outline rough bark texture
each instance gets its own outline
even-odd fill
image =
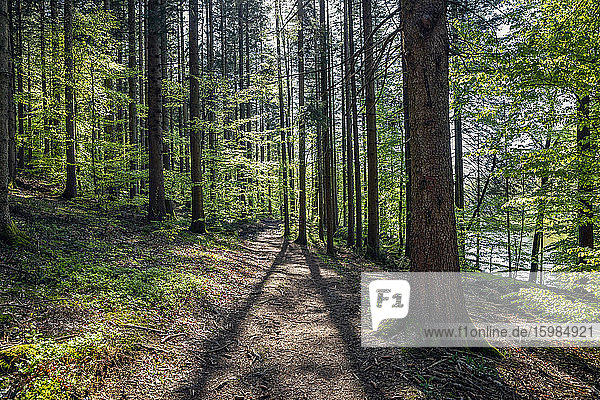
[[[348,36],[350,71],[350,87],[351,103],[352,121],[353,143],[354,169],[356,202],[355,203],[356,210],[355,214],[356,218],[356,234],[355,243],[357,248],[362,247],[362,190],[361,183],[359,135],[358,128],[357,94],[355,70],[355,56],[353,10],[353,0],[348,0],[347,4],[348,28]]]
[[[8,116],[10,105],[9,101],[10,93],[12,89],[10,77],[11,71],[9,40],[10,36],[8,14],[8,0],[0,0],[0,238],[3,238],[12,224],[9,211],[8,200],[9,168],[9,121]]]
[[[298,94],[299,116],[298,128],[299,146],[299,231],[296,243],[303,245],[307,245],[307,220],[306,197],[306,144],[304,114],[305,95],[304,72],[304,9],[302,1],[298,1],[297,5],[298,9],[298,14],[299,26],[297,42],[298,52]]]
[[[414,272],[459,272],[459,263],[453,197],[452,165],[450,144],[448,58],[449,45],[446,18],[447,3],[443,0],[402,0],[402,12],[407,106],[409,111],[410,151],[411,220],[407,237],[410,248],[410,270]],[[437,280],[427,278],[422,282],[416,282],[415,295],[410,298],[420,313],[437,322],[449,321],[468,322],[461,285],[455,275],[440,274]],[[419,284],[426,285],[421,290]]]
[[[205,233],[206,229],[203,202],[201,158],[201,142],[200,131],[197,126],[200,115],[199,86],[198,23],[198,0],[190,0],[190,7],[189,18],[190,22],[189,37],[190,44],[189,48],[190,54],[190,122],[191,122],[190,133],[191,167],[192,189],[192,222],[190,228],[191,231],[197,233]]]
[[[329,98],[327,60],[327,33],[325,17],[325,0],[320,0],[320,49],[320,85],[321,89],[320,94],[321,108],[322,114],[321,118],[325,119],[321,124],[322,129],[321,134],[323,154],[323,178],[324,200],[324,212],[327,235],[326,238],[326,246],[328,254],[334,254],[333,242],[334,228],[332,177],[332,144],[330,141],[329,122],[327,116],[327,110]]]
[[[148,49],[147,54],[148,98],[148,116],[147,120],[149,151],[149,202],[148,219],[153,220],[161,220],[166,217],[165,196],[162,153],[161,102],[162,80],[160,65],[160,32],[162,28],[161,0],[148,0]]]
[[[137,85],[137,77],[132,73],[128,79],[129,99],[128,113],[129,121],[129,141],[133,151],[133,155],[130,162],[130,168],[133,174],[137,169],[137,145],[138,141],[137,124],[137,109],[136,105]],[[135,0],[128,0],[128,49],[129,53],[128,64],[128,68],[133,72],[136,67],[136,23]],[[130,197],[133,198],[137,195],[138,187],[137,180],[131,180],[130,189]]]
[[[276,11],[277,51],[278,84],[279,117],[279,126],[281,141],[281,164],[283,180],[282,184],[283,186],[283,205],[284,227],[284,236],[290,236],[290,226],[288,192],[288,169],[286,153],[285,115],[284,106],[282,80],[282,74],[280,42],[280,21],[279,8],[278,6]]]
[[[74,87],[73,64],[73,19],[72,0],[65,0],[64,7],[64,21],[65,37],[64,42],[65,64],[65,107],[66,129],[66,166],[67,178],[63,197],[69,199],[73,198],[77,195],[76,176],[75,143],[74,120]]]
[[[348,14],[348,3],[353,0],[344,0],[344,7],[344,74],[345,100],[345,121],[346,132],[344,132],[345,137],[342,139],[346,144],[346,160],[347,182],[347,192],[348,214],[347,224],[348,230],[347,245],[352,247],[355,243],[355,202],[355,185],[353,165],[353,148],[352,144],[353,134],[352,114],[351,112],[353,100],[350,95],[351,91],[351,73],[349,43]]]
[[[373,46],[371,4],[371,0],[362,0],[363,21],[364,51],[364,74],[367,140],[368,182],[368,222],[367,245],[367,256],[374,258],[378,257],[379,247],[379,208],[378,187],[377,152],[376,110],[375,97],[375,77],[374,79],[375,67],[373,57]]]
[[[458,271],[458,257],[452,186],[452,174],[448,112],[449,108],[448,57],[448,35],[446,25],[446,1],[414,1],[402,0],[402,9],[406,67],[406,85],[409,114],[411,170],[411,210],[412,218],[408,235],[411,259],[411,271]]]

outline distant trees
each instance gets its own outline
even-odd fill
[[[80,2],[47,0],[38,3],[11,1],[14,30],[8,34],[15,46],[10,80],[14,82],[16,107],[7,114],[9,180],[17,165],[22,179],[44,179],[62,187],[64,197],[92,197],[104,207],[147,207],[150,220],[163,220],[174,206],[191,218],[189,230],[200,233],[249,218],[281,218],[284,235],[296,234],[299,245],[319,237],[334,254],[334,239],[371,257],[405,255],[416,265],[442,263],[442,254],[452,254],[452,210],[459,209],[460,253],[466,267],[483,268],[485,259],[504,259],[512,267],[543,270],[543,261],[551,257],[562,263],[597,263],[597,203],[597,139],[593,121],[598,119],[597,83],[598,11],[589,0],[581,8],[559,1],[528,0],[516,9],[482,23],[481,18],[494,14],[493,5],[476,1],[482,16],[457,1],[449,14],[442,2],[407,2],[402,8],[423,33],[412,51],[400,36],[405,19],[399,17],[400,9],[396,1],[346,0],[337,7],[329,0],[313,2],[247,0],[234,2],[186,0],[175,5],[165,0]],[[450,117],[446,108],[438,106],[446,65],[431,63],[442,50],[437,23],[440,14],[447,14],[452,31]],[[454,189],[445,187],[452,178],[449,133],[441,128],[451,122],[454,135]],[[446,237],[445,244],[417,247],[426,237]],[[554,145],[545,150],[542,138],[556,137]],[[543,251],[550,235],[556,251]],[[511,26],[500,41],[496,40],[503,26]],[[560,196],[557,186],[569,193]],[[401,34],[408,39],[412,28]],[[550,69],[544,60],[554,60]]]

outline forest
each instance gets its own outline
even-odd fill
[[[360,272],[387,271],[434,272],[484,272],[543,287],[550,272],[597,272],[600,268],[598,244],[600,161],[600,2],[591,0],[0,0],[0,398],[15,399],[590,399],[600,398],[600,355],[595,348],[505,348],[482,351],[447,348],[366,348],[360,342]],[[430,290],[455,294],[441,279]],[[600,279],[593,295],[600,297]]]

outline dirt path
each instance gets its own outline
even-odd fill
[[[333,271],[320,269],[308,252],[297,245],[266,234],[254,244],[257,252],[267,249],[278,255],[264,280],[249,303],[241,320],[234,321],[225,341],[231,340],[228,346],[215,353],[219,364],[201,372],[194,384],[180,390],[183,398],[246,398],[331,399],[335,398],[354,399],[365,398],[364,390],[346,355],[346,344],[335,322],[323,293],[328,290],[323,280],[340,278]]]
[[[154,349],[121,369],[126,375],[112,381],[112,387],[97,399],[235,399],[344,399],[595,399],[598,369],[594,362],[578,361],[579,368],[566,367],[563,362],[580,356],[533,350],[517,350],[507,359],[490,359],[457,349],[375,349],[360,347],[358,282],[364,263],[348,253],[339,253],[336,262],[324,259],[315,252],[282,239],[277,225],[273,223],[242,242],[245,255],[241,262],[263,266],[258,274],[239,287],[227,288],[238,297],[230,308],[217,310],[201,306],[186,328],[186,334],[167,342],[151,342],[148,348]]]

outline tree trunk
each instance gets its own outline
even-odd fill
[[[163,138],[162,141],[162,147],[163,167],[166,171],[171,169],[171,157],[169,143],[172,139],[170,133],[170,126],[169,109],[167,106],[167,99],[163,90],[161,97],[161,104],[162,108],[161,117],[161,126]],[[162,79],[167,79],[169,61],[168,36],[167,29],[163,27],[160,34],[160,47],[161,73]],[[166,6],[163,4],[168,0],[163,0],[161,11],[164,15],[160,17],[165,24],[166,22]]]
[[[128,81],[129,97],[128,113],[129,121],[129,141],[132,151],[130,158],[130,169],[133,175],[137,169],[137,147],[138,143],[137,124],[137,106],[136,102],[137,86],[137,78],[133,72],[137,66],[136,61],[136,38],[135,33],[136,29],[135,8],[135,0],[128,0],[128,49],[129,55],[128,62],[128,66],[130,74]],[[137,179],[130,179],[130,198],[133,198],[137,195],[138,189]]]
[[[361,248],[362,244],[362,190],[360,164],[360,158],[359,135],[358,126],[357,95],[355,69],[355,56],[353,10],[353,0],[347,0],[348,32],[349,57],[350,69],[349,73],[350,77],[351,106],[352,114],[353,150],[355,189],[356,200],[355,204],[356,210],[355,214],[356,220],[356,234],[355,243],[357,248]]]
[[[334,230],[333,200],[332,179],[331,173],[332,167],[332,150],[330,140],[328,109],[329,94],[328,87],[327,52],[327,32],[325,16],[325,0],[320,0],[320,31],[320,86],[321,118],[325,120],[320,121],[321,128],[323,160],[323,169],[324,209],[325,222],[327,234],[326,247],[328,254],[334,254],[333,240]]]
[[[591,170],[591,163],[593,159],[593,154],[591,150],[591,141],[589,117],[589,105],[590,99],[588,95],[578,98],[578,107],[577,148],[579,153],[580,163],[578,174],[578,192],[580,205],[578,209],[578,244],[580,248],[594,249],[593,228],[592,194],[594,185]],[[586,263],[586,256],[579,256],[579,263]]]
[[[53,105],[52,103],[53,113],[52,122],[53,128],[51,132],[50,143],[50,154],[53,155],[54,143],[54,139],[60,130],[60,123],[61,119],[57,114],[57,110],[60,110],[61,103],[60,70],[59,66],[60,54],[60,50],[59,17],[58,0],[51,0],[50,3],[51,12],[52,42],[52,79]]]
[[[147,120],[149,160],[149,202],[148,219],[153,220],[162,220],[166,217],[165,196],[162,153],[162,135],[161,120],[162,102],[161,95],[162,89],[160,61],[161,50],[160,45],[160,33],[163,26],[161,0],[149,0],[147,4],[148,28],[147,63],[148,91],[147,97],[148,105],[148,115]]]
[[[349,41],[349,30],[348,3],[353,0],[344,0],[344,27],[343,31],[344,39],[344,50],[343,54],[344,62],[344,75],[343,84],[346,90],[345,105],[345,123],[346,131],[343,139],[346,144],[346,160],[347,182],[347,193],[348,215],[347,225],[348,229],[347,245],[352,247],[355,243],[355,213],[356,209],[354,204],[355,198],[355,185],[353,165],[353,150],[352,141],[353,133],[352,112],[351,114],[352,104],[356,100],[351,97],[351,80],[353,77],[351,73],[351,65],[352,54],[350,54]]]
[[[302,1],[297,1],[299,26],[297,39],[298,55],[298,106],[299,108],[298,115],[299,161],[299,233],[296,242],[301,245],[307,245],[307,221],[306,198],[306,156],[305,116],[304,103],[305,105],[304,92],[305,88],[304,81],[304,9]]]
[[[11,76],[12,64],[11,66],[10,35],[9,21],[8,14],[8,0],[0,0],[0,240],[4,241],[8,241],[10,237],[10,231],[13,226],[10,215],[8,201],[8,189],[10,176],[9,167],[9,111],[12,106],[10,100],[12,89]]]
[[[277,0],[276,9],[276,44],[277,48],[278,88],[279,112],[279,126],[281,142],[281,164],[283,183],[283,203],[284,225],[284,237],[290,236],[290,223],[288,197],[288,169],[286,153],[287,152],[285,128],[285,118],[283,92],[282,77],[281,55],[280,32],[280,27],[279,2]]]
[[[190,26],[189,30],[190,72],[190,139],[191,165],[192,191],[192,221],[190,229],[193,232],[202,234],[206,232],[203,200],[202,181],[201,154],[201,142],[200,131],[197,125],[199,121],[200,114],[199,83],[199,61],[198,38],[198,0],[190,0],[189,5],[190,5],[189,16]]]
[[[545,200],[543,200],[543,192],[549,179],[547,174],[541,177],[540,191],[542,191],[542,195],[540,200],[538,200],[535,230],[531,256],[531,262],[529,278],[529,282],[536,282],[538,277],[538,273],[540,270],[540,255],[542,252],[544,229],[543,225],[545,210]],[[551,139],[549,135],[543,148],[547,150],[550,148]]]
[[[449,122],[448,43],[448,34],[446,26],[446,0],[424,0],[416,1],[402,0],[403,31],[406,60],[405,74],[409,115],[409,125],[411,141],[411,206],[412,220],[408,234],[410,245],[411,271],[459,271],[456,230],[453,203]]]
[[[17,67],[17,91],[21,96],[23,93],[23,28],[22,18],[21,1],[17,1],[17,22],[18,26],[17,39],[17,53],[16,57]],[[24,105],[23,101],[19,100],[17,106],[17,115],[18,133],[21,139],[21,144],[20,151],[23,154],[19,158],[19,164],[20,168],[24,168],[25,165],[24,160],[24,144],[25,140],[24,117]],[[55,21],[53,21],[53,38],[56,33],[54,32],[55,26]],[[52,0],[50,4],[54,3],[54,7],[56,7],[56,0]]]
[[[446,16],[447,4],[446,0],[402,0],[402,29],[405,59],[406,96],[408,111],[410,138],[410,154],[411,218],[407,238],[410,248],[410,270],[414,272],[459,272],[459,264],[456,225],[453,201],[453,186],[450,142],[448,61],[449,45]],[[443,277],[435,281],[430,278],[425,282],[427,289],[416,287],[414,300],[419,313],[432,321],[441,322],[450,321],[468,323],[460,279],[453,275]]]
[[[42,129],[44,137],[44,155],[48,155],[50,151],[50,141],[48,136],[47,121],[47,89],[46,66],[46,42],[45,23],[46,7],[45,0],[40,0],[40,7],[40,60],[42,95]]]
[[[367,140],[368,180],[368,222],[367,245],[367,256],[371,258],[377,258],[379,251],[379,209],[378,186],[377,147],[376,113],[375,94],[375,67],[373,59],[373,46],[371,4],[371,0],[362,0],[363,19],[364,51],[364,67],[366,120]]]
[[[75,118],[74,107],[74,84],[73,57],[73,19],[72,0],[65,0],[64,5],[64,21],[65,37],[64,41],[65,73],[65,107],[66,129],[66,169],[67,175],[65,189],[62,196],[67,199],[73,198],[77,195],[76,174],[75,145],[75,141],[74,122]]]

